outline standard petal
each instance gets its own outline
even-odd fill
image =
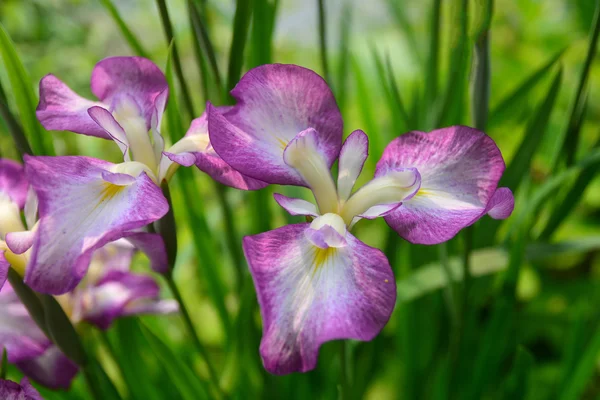
[[[368,155],[368,136],[361,130],[356,130],[350,134],[344,143],[340,152],[338,178],[337,184],[339,197],[343,201],[347,200],[350,195],[355,183],[361,172]]]
[[[32,247],[35,237],[35,233],[34,229],[29,231],[13,232],[6,234],[6,243],[9,249],[15,254],[23,254]]]
[[[24,207],[27,197],[29,183],[26,178],[23,166],[15,161],[8,159],[0,159],[0,194],[3,194],[7,196],[22,209]]]
[[[82,134],[108,139],[110,138],[102,128],[98,126],[94,120],[88,115],[87,110],[93,106],[108,107],[100,102],[92,101],[81,97],[71,90],[68,86],[53,75],[50,74],[41,79],[39,86],[39,95],[40,99],[36,111],[36,115],[41,124],[48,130],[66,130]]]
[[[146,123],[146,130],[150,129],[152,116],[157,106],[163,108],[158,111],[162,114],[166,101],[166,95],[162,95],[157,102],[157,97],[164,92],[168,93],[168,85],[165,77],[161,70],[150,60],[140,57],[109,57],[96,64],[91,77],[91,90],[104,104],[112,104],[116,96],[126,95],[131,96],[140,107]]]
[[[101,175],[115,166],[101,160],[84,157],[30,157],[26,158],[26,171],[31,184],[38,193],[40,220],[25,279],[26,283],[37,291],[52,294],[61,294],[72,290],[86,273],[93,251],[112,241],[119,239],[127,232],[144,226],[161,218],[168,210],[168,204],[159,187],[144,173],[137,176],[133,184],[123,186],[105,181]]]
[[[146,254],[150,261],[152,269],[156,272],[162,274],[166,273],[169,268],[166,248],[161,235],[143,232],[130,232],[125,234],[124,238],[141,251]]]
[[[201,117],[194,119],[184,138],[181,142],[185,140],[192,142],[192,146],[186,146],[188,151],[194,152],[196,158],[195,163],[198,168],[209,175],[214,179],[222,184],[243,190],[257,190],[266,187],[268,183],[244,175],[227,164],[214,150],[209,140],[207,115],[204,112]],[[222,112],[231,108],[229,107],[219,107],[218,110]],[[162,165],[160,169],[165,169]]]
[[[247,72],[231,92],[232,96],[237,100],[237,105],[224,114],[210,107],[208,111],[209,119],[209,133],[212,144],[216,151],[229,165],[246,175],[274,184],[305,185],[293,169],[284,163],[282,155],[286,146],[299,132],[313,127],[319,134],[319,146],[328,167],[332,165],[339,153],[342,139],[343,121],[334,97],[326,82],[313,71],[294,65],[272,64],[257,67]]]
[[[117,122],[112,114],[107,110],[104,107],[90,107],[87,112],[100,128],[105,131],[107,137],[112,139],[117,144],[123,155],[125,161],[131,161],[128,152],[129,146],[129,142],[125,132],[118,122]]]
[[[386,148],[382,158],[377,165],[376,176],[385,175],[390,169],[411,167],[417,168],[421,176],[421,187],[414,197],[385,217],[386,222],[404,238],[412,243],[425,244],[437,244],[451,239],[463,228],[472,224],[485,214],[486,207],[495,192],[499,180],[505,168],[504,162],[500,151],[492,139],[481,131],[463,126],[452,126],[427,133],[414,131],[401,136],[392,141]]]
[[[285,226],[262,234],[244,237],[243,246],[256,287],[263,320],[263,335],[260,350],[264,365],[269,372],[279,374],[308,371],[316,366],[319,347],[325,342],[338,339],[372,340],[387,322],[394,307],[396,292],[394,277],[388,261],[381,251],[367,246],[350,234],[346,234],[347,246],[336,249],[321,249],[312,245],[305,235],[309,223]]]
[[[51,389],[68,389],[73,379],[78,374],[78,369],[77,365],[65,356],[56,346],[52,345],[41,355],[37,357],[17,362],[16,365],[23,373],[33,380]]]
[[[296,198],[291,198],[274,192],[273,196],[277,203],[283,208],[291,215],[298,215],[311,216],[315,217],[319,215],[316,205],[305,200]]]
[[[488,204],[486,209],[486,213],[491,217],[495,219],[505,219],[509,217],[512,213],[514,209],[514,197],[511,190],[506,187],[501,187],[496,190],[492,198]]]
[[[0,399],[5,400],[43,400],[43,399],[34,387],[30,384],[28,379],[24,377],[19,384],[11,381],[5,380],[0,379]]]

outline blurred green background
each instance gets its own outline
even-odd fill
[[[220,106],[229,100],[222,95],[248,68],[267,62],[295,63],[322,73],[332,87],[344,116],[345,134],[361,128],[370,136],[370,157],[359,183],[368,181],[386,143],[402,133],[457,124],[477,125],[497,142],[509,167],[502,182],[516,192],[516,207],[513,216],[501,224],[485,218],[444,246],[413,246],[399,239],[382,220],[360,222],[354,233],[368,244],[386,250],[398,280],[398,305],[386,329],[371,343],[327,343],[322,349],[317,370],[278,378],[263,371],[259,355],[260,317],[253,288],[241,252],[241,237],[302,220],[284,215],[271,198],[273,191],[308,198],[308,190],[275,186],[253,193],[224,189],[196,170],[179,171],[171,186],[180,237],[176,276],[203,343],[207,346],[228,396],[241,399],[266,398],[271,399],[337,398],[340,372],[339,346],[346,345],[350,355],[346,371],[355,399],[499,398],[554,399],[600,398],[600,188],[599,171],[600,68],[594,61],[598,33],[597,2],[592,0],[422,0],[323,1],[323,14],[319,15],[319,1],[287,0],[167,0],[167,4],[186,84],[193,102],[194,116],[186,105],[180,79],[171,90],[169,114],[163,126],[164,137],[181,138],[192,117],[199,117],[207,99]],[[165,70],[169,52],[157,3],[151,0],[99,1],[37,0],[1,0],[0,22],[12,40],[35,94],[40,77],[53,72],[79,94],[91,98],[89,79],[94,63],[107,56],[145,54]],[[83,333],[124,399],[211,398],[205,363],[192,347],[178,316],[121,320],[106,336],[82,326]],[[114,143],[67,132],[42,133],[52,136],[56,155],[81,154],[119,162],[119,152]],[[12,114],[26,127],[27,123],[3,54],[0,76]],[[19,159],[5,119],[0,117],[0,154]],[[47,398],[88,399],[83,379],[79,377],[69,393],[43,391]],[[111,11],[118,13],[141,45],[131,46]],[[218,87],[210,54],[214,55],[222,87]],[[139,257],[135,268],[147,269],[145,258]],[[464,277],[466,254],[471,273]]]

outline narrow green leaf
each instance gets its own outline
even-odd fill
[[[240,78],[244,60],[244,54],[252,12],[252,2],[245,0],[236,0],[236,10],[234,18],[233,33],[229,55],[228,76],[225,98],[230,100],[228,102],[232,101],[228,93],[237,83]]]
[[[382,147],[383,142],[380,137],[373,113],[373,109],[371,101],[371,90],[365,79],[362,69],[355,57],[350,56],[350,60],[356,85],[356,94],[360,112],[366,131],[369,136],[370,144],[369,152],[371,155],[368,162],[375,163],[377,157],[373,154],[378,154],[383,150]]]
[[[526,348],[519,346],[511,370],[507,379],[504,383],[502,390],[502,398],[507,400],[527,398],[528,382],[529,375],[534,365],[534,357]]]
[[[253,0],[251,42],[251,50],[249,60],[249,66],[254,67],[265,64],[270,63],[272,58],[272,39],[275,25],[276,13],[278,6],[278,1],[262,0]]]
[[[117,9],[114,5],[111,0],[100,0],[101,3],[106,9],[118,27],[125,39],[136,55],[147,58],[149,58],[148,54],[143,48],[141,44],[134,34],[129,28],[125,22],[120,15]]]
[[[343,113],[345,109],[347,100],[347,96],[350,59],[350,45],[353,7],[352,9],[352,2],[345,2],[342,11],[342,15],[340,21],[340,40],[337,52],[338,56],[337,68],[335,76],[337,79],[334,86],[336,98],[340,109]]]
[[[558,399],[563,400],[573,400],[580,399],[588,383],[592,377],[596,368],[597,358],[600,352],[600,325],[596,327],[594,335],[585,349],[581,354],[578,362],[569,380],[567,380],[565,385],[560,392]]]
[[[14,44],[1,24],[0,25],[0,52],[8,77],[20,119],[28,140],[35,155],[54,155],[54,149],[52,141],[52,136],[44,130],[37,120],[35,113],[37,102],[35,94],[31,86],[31,81],[16,51]]]
[[[491,112],[488,125],[491,126],[497,126],[504,122],[513,118],[517,115],[520,108],[522,108],[525,101],[533,90],[543,79],[561,57],[565,50],[563,49],[554,56],[528,77],[502,100],[498,104]]]
[[[195,19],[199,18],[192,0],[187,0],[189,22],[192,29],[192,38],[194,53],[198,68],[200,79],[200,85],[202,97],[202,104],[206,104],[206,101],[210,98],[209,87],[209,76],[208,65],[202,50],[201,41],[198,23]]]
[[[574,100],[572,104],[568,125],[561,142],[564,144],[567,164],[569,166],[575,162],[575,157],[579,142],[580,130],[581,124],[578,124],[578,116],[584,104],[584,93],[592,63],[595,57],[597,44],[600,33],[600,0],[596,0],[596,5],[594,18],[590,32],[590,38],[589,45],[584,66],[579,78],[579,82]]]
[[[114,384],[98,360],[94,358],[91,358],[88,365],[84,369],[89,371],[89,374],[92,375],[93,385],[97,385],[95,387],[95,391],[99,392],[100,396],[98,400],[110,399],[113,400],[121,400],[122,397],[116,388]]]
[[[390,10],[402,34],[403,34],[414,59],[418,65],[422,65],[422,57],[420,53],[420,46],[417,39],[417,35],[411,25],[408,17],[405,12],[406,7],[399,0],[388,0],[387,2]]]
[[[24,154],[34,154],[23,130],[16,118],[14,117],[9,108],[7,99],[0,81],[0,115],[5,122],[8,129],[12,137],[21,158],[22,159]]]
[[[381,89],[385,96],[386,101],[392,117],[392,126],[400,132],[405,131],[402,129],[407,127],[407,119],[403,119],[403,117],[407,117],[406,112],[402,113],[403,106],[399,97],[394,97],[392,86],[390,82],[393,78],[391,73],[388,74],[382,60],[375,47],[371,44],[371,54],[376,66],[377,75]],[[384,142],[388,138],[382,138]],[[390,81],[388,81],[388,76],[390,77]]]
[[[472,119],[474,127],[481,130],[485,130],[487,122],[489,109],[490,85],[490,71],[491,67],[489,41],[489,27],[491,22],[493,9],[493,0],[487,0],[480,3],[476,3],[475,9],[482,20],[478,35],[477,36],[475,42],[471,86],[471,98],[472,96],[471,109]]]
[[[412,125],[411,119],[408,114],[396,82],[395,75],[389,56],[386,57],[387,79],[389,80],[390,90],[393,102],[395,106],[392,110],[392,113],[398,117],[398,123],[395,127],[395,132],[391,133],[395,136],[405,131],[412,129],[412,127],[416,127],[416,125]]]
[[[430,34],[429,51],[425,74],[425,87],[424,100],[425,106],[431,109],[437,96],[438,90],[439,68],[440,42],[441,10],[441,0],[433,0],[430,23]]]
[[[11,286],[27,310],[29,314],[36,324],[44,333],[48,338],[50,335],[46,322],[44,310],[42,303],[35,292],[28,286],[24,283],[22,278],[14,269],[10,268],[8,272],[8,281],[10,282]]]
[[[142,331],[149,343],[152,350],[162,362],[170,377],[179,391],[179,395],[186,400],[191,400],[206,399],[210,398],[208,394],[208,390],[205,383],[198,378],[196,374],[184,363],[181,361],[181,357],[173,353],[169,346],[168,346],[146,326],[141,325]]]
[[[332,82],[329,74],[327,44],[327,34],[326,11],[325,7],[324,0],[317,0],[318,6],[318,15],[319,37],[319,43],[321,63],[323,72],[323,75],[328,83]]]
[[[6,378],[8,365],[7,354],[6,350],[3,346],[2,351],[2,356],[0,366],[0,378],[1,380],[5,380]]]

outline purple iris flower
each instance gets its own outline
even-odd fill
[[[38,392],[29,382],[27,378],[23,378],[19,384],[11,381],[5,380],[0,380],[0,398],[4,400],[43,400],[43,399]]]
[[[28,285],[38,291],[53,294],[61,294],[73,290],[85,275],[92,253],[105,244],[125,236],[127,232],[143,227],[163,217],[168,211],[168,204],[159,186],[170,179],[179,165],[189,166],[196,164],[202,169],[206,163],[196,160],[205,158],[208,143],[201,129],[191,129],[188,135],[167,149],[159,130],[168,95],[168,86],[164,74],[149,60],[138,57],[115,57],[102,60],[93,69],[90,88],[99,101],[88,100],[79,96],[53,75],[48,75],[40,81],[40,100],[37,111],[37,117],[46,129],[69,130],[74,132],[113,140],[123,153],[123,162],[118,164],[86,157],[26,157],[26,174],[38,197],[40,219],[25,280]],[[207,173],[221,174],[219,167],[213,165],[206,168]]]
[[[265,65],[249,71],[231,92],[238,104],[226,110],[208,107],[208,124],[210,140],[217,154],[228,164],[244,175],[269,183],[305,186],[312,190],[316,204],[275,194],[275,200],[291,214],[309,216],[313,222],[288,225],[265,233],[244,237],[243,246],[257,291],[263,319],[263,334],[260,351],[266,370],[276,374],[308,371],[316,366],[319,348],[324,342],[337,339],[372,340],[390,319],[396,300],[396,283],[388,261],[380,250],[367,246],[349,232],[361,218],[371,219],[381,216],[405,238],[417,243],[437,243],[450,239],[462,228],[473,223],[486,212],[497,218],[506,218],[512,210],[513,198],[508,188],[495,189],[504,168],[502,156],[492,140],[481,132],[465,127],[452,127],[429,133],[410,133],[393,141],[379,163],[375,178],[355,191],[354,186],[368,155],[368,138],[361,130],[354,131],[342,145],[342,119],[331,90],[320,76],[307,69],[292,65]],[[439,219],[404,218],[400,214],[407,203],[412,211],[424,209]],[[330,167],[339,158],[337,182],[332,177]],[[412,143],[403,141],[416,136]]]

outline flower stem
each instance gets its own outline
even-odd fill
[[[103,396],[99,387],[96,380],[94,379],[93,374],[90,370],[90,363],[88,365],[81,367],[82,372],[84,376],[88,389],[92,396],[93,400],[103,400]]]
[[[165,276],[165,277],[170,289],[179,305],[180,311],[189,335],[194,343],[197,350],[203,358],[207,366],[210,378],[214,386],[218,393],[220,398],[224,398],[225,396],[219,384],[219,379],[216,373],[216,371],[209,357],[208,352],[199,339],[197,332],[191,319],[190,315],[179,290],[171,274]]]
[[[340,344],[340,397],[343,400],[347,400],[351,398],[350,392],[350,388],[348,376],[348,362],[346,345],[346,341],[341,341]]]

